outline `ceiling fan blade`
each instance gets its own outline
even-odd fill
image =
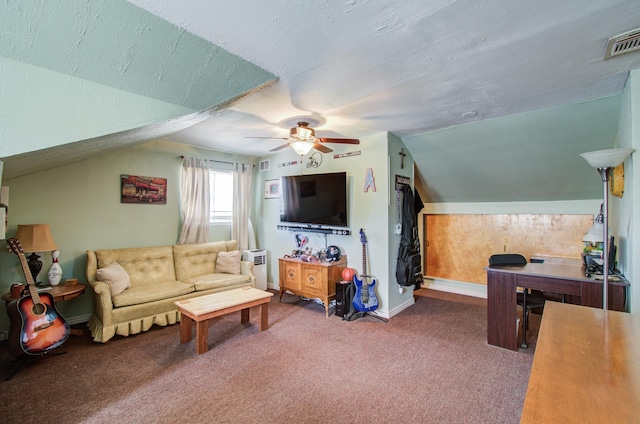
[[[317,142],[315,144],[314,142],[313,148],[323,153],[329,153],[333,151],[333,150]]]
[[[243,138],[247,138],[264,139],[268,139],[285,140],[289,140],[289,138],[287,137],[268,137],[250,136],[246,136]]]
[[[280,146],[270,150],[270,152],[278,151],[287,147],[291,144],[290,143],[286,143]]]
[[[354,144],[360,144],[359,139],[336,138],[317,138],[318,142],[331,143]]]

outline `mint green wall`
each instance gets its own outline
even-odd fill
[[[0,102],[3,112],[0,116],[0,157],[5,157],[126,130],[192,113],[194,110],[168,103],[34,66],[0,57]]]
[[[40,1],[27,0],[0,2],[0,56],[23,62],[88,81],[191,109],[203,110],[275,78],[273,74],[124,0],[100,0],[82,1],[72,0]]]
[[[81,1],[72,0],[40,1],[27,0],[0,2],[0,129],[0,158],[113,133],[173,118],[212,107],[275,79],[273,74],[124,0],[103,0]]]
[[[617,147],[632,148],[637,149],[625,163],[625,183],[624,194],[621,199],[610,195],[609,220],[613,235],[617,236],[619,266],[631,283],[629,290],[629,304],[630,312],[635,313],[640,307],[640,291],[637,287],[637,283],[640,279],[640,268],[637,264],[637,252],[640,252],[640,237],[637,230],[640,226],[640,196],[634,191],[634,187],[640,187],[640,172],[634,172],[635,168],[640,167],[640,76],[638,69],[630,72],[622,97],[622,109],[617,140]]]
[[[414,152],[414,159],[420,170],[419,176],[424,200],[430,202],[475,202],[556,201],[590,199],[601,195],[597,185],[599,177],[591,171],[579,154],[583,152],[613,147],[620,113],[621,97],[617,95],[585,102],[554,107],[472,122],[402,138],[405,145]],[[565,178],[570,169],[573,178]]]
[[[182,162],[179,155],[252,163],[252,158],[231,155],[160,141],[155,141],[115,153],[100,156],[65,166],[2,182],[10,189],[9,224],[7,237],[15,236],[17,224],[48,223],[60,251],[60,261],[63,271],[63,279],[77,277],[81,282],[85,282],[86,250],[105,248],[138,247],[176,244],[180,227],[179,188]],[[120,174],[150,176],[167,178],[167,205],[120,204]],[[17,257],[3,250],[0,254],[0,292],[6,293],[12,283],[24,281]],[[60,312],[72,323],[86,321],[92,312],[91,294],[87,293],[80,298],[58,304]],[[228,228],[212,229],[212,239],[228,239],[230,233]],[[8,330],[8,322],[3,303],[0,307],[0,332]],[[46,281],[46,274],[52,259],[46,255],[43,259],[44,265],[39,279]]]
[[[278,230],[279,218],[279,199],[265,199],[263,194],[264,182],[285,175],[324,173],[346,171],[348,178],[349,227],[353,233],[348,236],[323,234],[299,232],[309,237],[309,246],[323,248],[329,245],[337,245],[348,258],[348,266],[355,268],[360,274],[362,269],[362,246],[360,242],[359,229],[364,228],[368,241],[368,266],[372,275],[378,280],[377,293],[380,299],[380,312],[386,315],[390,312],[389,289],[396,280],[390,281],[388,219],[389,198],[387,133],[380,133],[376,135],[360,138],[361,144],[356,146],[335,144],[330,145],[334,152],[322,155],[322,164],[317,168],[307,168],[309,154],[300,162],[300,157],[295,154],[292,149],[285,149],[278,154],[267,157],[270,162],[270,170],[258,173],[256,181],[257,187],[254,196],[254,205],[253,216],[256,229],[258,248],[267,250],[268,276],[269,287],[278,287],[278,259],[295,249],[295,236],[298,232]],[[377,191],[364,192],[364,182],[367,168],[373,168]],[[361,151],[361,155],[334,159],[333,154]],[[296,160],[298,165],[282,167],[278,165]]]
[[[404,309],[408,305],[413,304],[413,287],[408,287],[404,288],[397,284],[395,273],[396,269],[396,265],[401,236],[395,233],[396,224],[402,221],[402,209],[398,209],[398,203],[397,194],[395,190],[395,176],[397,175],[410,178],[412,187],[415,185],[413,157],[410,155],[401,139],[393,134],[388,134],[389,187],[390,195],[388,206],[388,225],[387,230],[388,244],[388,266],[389,272],[388,279],[389,283],[388,288],[388,300],[391,316],[395,315],[394,310],[399,309]],[[406,155],[402,162],[400,153],[403,149]],[[401,166],[404,161],[404,167]]]

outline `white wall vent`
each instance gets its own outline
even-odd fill
[[[263,160],[259,162],[259,170],[260,172],[267,171],[270,169],[270,160]]]
[[[636,29],[614,37],[610,38],[608,42],[604,57],[605,60],[622,54],[629,53],[633,51],[640,50],[640,29]]]

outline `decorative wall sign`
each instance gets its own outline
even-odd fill
[[[266,180],[265,182],[264,197],[265,199],[274,198],[278,198],[280,195],[280,180],[278,179],[274,179],[270,180]]]
[[[278,167],[284,167],[289,166],[296,165],[300,163],[299,161],[290,161],[288,162],[280,163],[279,162]]]
[[[315,168],[319,167],[322,162],[322,156],[320,152],[315,152],[309,157],[309,161],[307,163],[307,168]]]
[[[610,171],[610,191],[614,196],[619,197],[623,197],[624,189],[624,163],[621,163],[612,170],[614,171]]]
[[[410,185],[411,183],[410,177],[406,177],[398,175],[396,175],[395,178],[395,189],[397,190],[401,190],[402,188],[402,184],[406,185]]]
[[[166,178],[125,175],[121,175],[121,203],[138,204],[151,204],[166,205],[167,182]]]
[[[372,168],[368,168],[366,171],[364,190],[364,192],[369,192],[367,191],[371,188],[374,193],[376,190],[375,181],[375,177],[374,177]]]
[[[356,156],[361,154],[361,151],[355,151],[353,152],[344,153],[340,154],[336,154],[334,155],[334,159]]]

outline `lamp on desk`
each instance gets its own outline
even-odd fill
[[[583,242],[589,243],[593,246],[603,242],[603,223],[604,219],[603,208],[604,204],[601,204],[600,211],[595,219],[593,224],[583,238]]]
[[[608,250],[609,249],[608,242],[608,183],[610,170],[624,161],[635,149],[617,148],[619,149],[610,149],[588,152],[580,154],[592,167],[597,169],[602,179],[604,188],[603,201],[603,216],[602,229],[603,251],[603,310],[608,309],[608,301],[607,297],[608,291],[609,257]]]
[[[57,246],[51,234],[50,228],[48,224],[29,224],[27,225],[18,225],[16,237],[19,241],[21,246],[25,252],[33,252],[28,258],[28,266],[35,283],[37,283],[37,277],[42,268],[43,264],[37,252],[49,252],[57,250]]]

